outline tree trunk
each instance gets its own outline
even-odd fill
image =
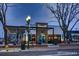
[[[64,37],[64,41],[66,44],[68,40],[67,36],[67,32],[64,31],[63,33]]]
[[[4,25],[3,27],[4,31],[4,35],[5,45],[9,44],[8,43],[7,35],[7,31]]]
[[[69,41],[68,32],[66,31],[67,32],[63,32],[64,38],[64,42],[68,44],[71,43]]]
[[[66,42],[65,32],[63,32],[63,34],[64,38],[63,36],[64,42]]]

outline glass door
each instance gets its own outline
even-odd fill
[[[38,42],[39,44],[43,44],[46,43],[45,39],[46,41],[46,37],[44,33],[40,33],[40,35],[38,37]]]

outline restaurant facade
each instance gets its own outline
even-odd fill
[[[54,44],[55,42],[60,43],[61,41],[61,35],[59,34],[55,34],[54,32],[54,28],[53,27],[49,27],[48,23],[36,23],[35,26],[30,26],[30,35],[29,39],[30,37],[29,44],[43,45]],[[8,26],[7,24],[6,28],[7,30],[7,34],[8,44],[18,45],[22,43],[20,42],[23,40],[25,40],[27,45],[28,40],[28,37],[27,26]]]

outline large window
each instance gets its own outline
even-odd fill
[[[2,38],[0,38],[0,44],[3,44],[4,39]]]
[[[16,35],[17,37],[16,33],[10,33],[12,34],[8,34],[8,43],[15,44],[16,44],[17,40]]]
[[[72,35],[72,41],[79,41],[79,35],[74,35],[76,34]]]

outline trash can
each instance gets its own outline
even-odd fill
[[[26,45],[26,41],[22,41],[21,44],[21,50],[25,50],[26,46],[25,43]]]

